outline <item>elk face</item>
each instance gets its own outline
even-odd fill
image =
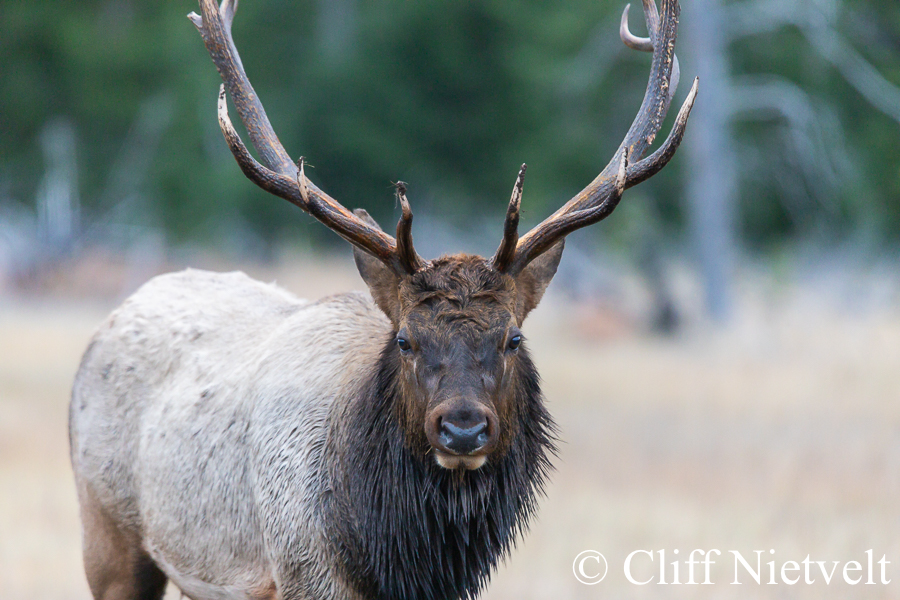
[[[432,455],[439,466],[449,469],[478,469],[494,456],[502,456],[515,437],[524,395],[521,390],[524,370],[532,369],[519,327],[529,311],[536,306],[556,270],[562,251],[561,243],[515,277],[497,271],[481,256],[461,255],[437,258],[412,275],[400,277],[364,253],[356,252],[357,265],[373,296],[394,325],[394,338],[390,341],[399,365],[399,389],[397,414],[410,444]]]
[[[483,465],[490,453],[510,436],[510,415],[514,412],[512,387],[522,338],[514,313],[515,291],[513,282],[484,266],[483,260],[445,259],[400,284],[401,313],[396,334],[408,427],[421,427],[437,462],[442,467],[476,469]]]

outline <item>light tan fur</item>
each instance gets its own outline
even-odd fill
[[[129,591],[137,584],[132,566],[138,558],[149,557],[192,599],[268,598],[285,577],[296,578],[293,568],[305,571],[299,581],[310,589],[297,597],[354,598],[331,571],[315,510],[326,426],[334,407],[352,395],[391,332],[387,318],[362,294],[341,294],[315,302],[302,301],[276,286],[255,282],[241,273],[218,274],[189,270],[155,278],[133,295],[101,325],[85,355],[74,386],[71,408],[71,452],[84,522],[84,544],[87,573],[96,598],[138,597]],[[283,564],[284,555],[294,556],[296,564]],[[258,509],[261,503],[268,507],[264,516]]]

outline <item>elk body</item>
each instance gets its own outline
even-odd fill
[[[312,183],[281,147],[243,70],[230,31],[236,3],[201,0],[202,16],[191,14],[265,166],[253,160],[229,121],[223,85],[219,105],[220,126],[243,172],[261,187],[300,206],[354,245],[355,263],[371,294],[341,294],[310,303],[238,273],[218,274],[190,270],[155,278],[106,319],[86,351],[74,385],[70,413],[71,452],[82,516],[85,568],[95,599],[160,598],[169,579],[194,600],[247,599],[446,599],[475,597],[533,514],[553,450],[553,428],[519,327],[541,298],[559,263],[566,234],[607,217],[627,188],[657,173],[675,153],[696,94],[696,80],[666,141],[650,156],[642,158],[664,119],[678,78],[674,49],[678,4],[664,0],[659,14],[652,0],[643,1],[650,38],[633,37],[623,14],[621,36],[628,46],[654,52],[650,80],[641,110],[611,162],[585,190],[520,239],[517,231],[524,165],[509,204],[501,245],[491,259],[461,254],[425,261],[413,250],[411,232],[412,214],[402,184],[397,186],[403,212],[395,238],[383,232],[363,211],[349,212]]]

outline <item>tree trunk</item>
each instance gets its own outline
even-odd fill
[[[678,46],[686,50],[683,73],[699,75],[700,90],[683,147],[688,159],[687,180],[687,213],[688,231],[701,271],[707,312],[714,320],[725,321],[732,309],[732,279],[736,254],[735,217],[737,198],[735,163],[729,124],[730,87],[727,48],[719,0],[693,0],[683,4],[682,23],[683,42]]]

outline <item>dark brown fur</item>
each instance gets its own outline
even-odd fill
[[[396,415],[396,405],[405,403],[399,384],[400,372],[397,345],[390,338],[366,391],[346,421],[335,425],[338,432],[329,448],[333,494],[328,497],[325,507],[332,543],[344,574],[364,597],[383,600],[474,598],[484,586],[499,560],[504,558],[534,512],[550,466],[549,455],[553,452],[554,426],[541,397],[537,373],[525,351],[519,354],[520,370],[510,403],[516,405],[514,428],[518,431],[502,454],[475,471],[446,470],[437,465],[419,439],[411,440],[405,425]]]
[[[474,598],[531,516],[550,465],[548,455],[553,452],[553,424],[543,404],[538,376],[524,346],[507,351],[508,332],[520,323],[520,293],[515,279],[492,269],[481,256],[459,255],[439,258],[422,270],[398,283],[396,295],[382,302],[397,302],[388,308],[396,315],[395,332],[386,340],[381,359],[346,422],[337,422],[329,451],[333,492],[326,509],[333,527],[331,537],[345,574],[366,598]],[[500,434],[484,465],[475,470],[448,470],[436,464],[424,426],[430,412],[448,402],[481,402],[496,414]],[[404,356],[396,341],[397,331],[411,339],[415,350]],[[543,290],[530,287],[525,305],[535,305]],[[540,273],[526,281],[531,287]],[[394,277],[383,269],[383,277]]]

